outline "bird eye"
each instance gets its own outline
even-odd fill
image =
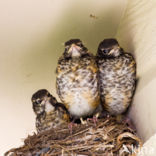
[[[41,99],[37,99],[36,102],[38,104],[39,104],[43,101]]]
[[[51,94],[49,92],[47,96],[50,97],[51,97]]]
[[[107,49],[101,49],[103,53],[108,53],[109,50]]]

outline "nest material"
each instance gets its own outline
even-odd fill
[[[79,124],[73,127],[72,134],[68,128],[68,125],[63,125],[58,128],[45,131],[39,134],[35,134],[27,137],[24,141],[24,145],[18,148],[14,148],[5,153],[5,156],[52,156],[65,156],[69,155],[76,156],[88,156],[92,155],[101,156],[127,156],[136,155],[137,151],[142,145],[141,140],[137,137],[136,132],[125,124],[119,122],[113,117],[103,119],[99,119],[96,125],[91,121],[84,125]]]

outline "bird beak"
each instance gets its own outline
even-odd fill
[[[113,54],[114,52],[118,52],[120,48],[119,46],[115,46],[109,53],[109,55]]]
[[[68,53],[72,53],[72,56],[80,56],[80,49],[82,49],[78,46],[74,44],[73,43],[68,51]]]

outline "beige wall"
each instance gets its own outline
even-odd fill
[[[55,87],[55,71],[57,60],[63,51],[63,43],[71,38],[80,38],[91,51],[95,52],[99,43],[103,38],[112,37],[116,34],[120,20],[126,5],[126,0],[108,0],[81,0],[77,1],[69,0],[13,0],[15,1],[7,0],[1,0],[0,3],[0,80],[0,107],[1,105],[0,114],[0,155],[5,151],[13,147],[18,147],[21,143],[22,138],[24,138],[34,130],[35,117],[32,110],[32,105],[30,99],[34,92],[41,88],[45,88],[51,91],[56,96]],[[96,15],[99,19],[94,19],[89,17],[90,14]]]
[[[128,51],[132,52],[134,54],[137,64],[137,69],[138,83],[136,92],[132,106],[130,111],[130,115],[137,127],[137,129],[140,135],[145,141],[152,135],[156,132],[156,75],[156,0],[129,0],[126,11],[121,21],[118,31],[117,35],[116,35],[119,40],[121,45]]]

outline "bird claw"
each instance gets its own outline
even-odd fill
[[[73,122],[71,122],[68,124],[68,128],[70,132],[71,135],[73,131],[73,127],[76,126],[77,126],[77,124]]]
[[[87,118],[87,121],[93,121],[95,127],[97,124],[98,120],[98,116],[96,115],[94,116],[92,117],[94,118]]]

